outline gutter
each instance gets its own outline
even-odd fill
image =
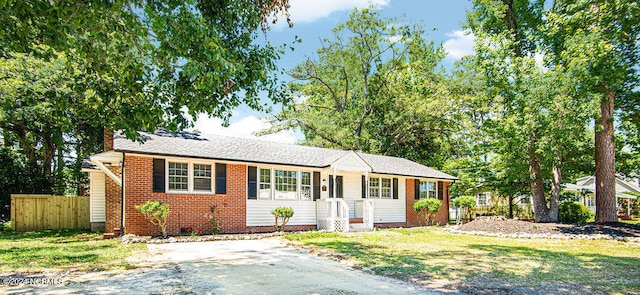
[[[124,235],[125,215],[125,183],[124,179],[125,175],[125,153],[123,153],[123,156],[121,168],[121,220],[120,233]]]

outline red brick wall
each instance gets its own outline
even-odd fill
[[[418,200],[415,200],[415,179],[407,178],[406,181],[406,226],[411,227],[420,225],[417,214],[413,208],[414,203]]]
[[[406,209],[407,227],[419,226],[418,218],[419,218],[417,214],[413,208],[414,203],[419,201],[415,199],[415,179],[407,178],[406,181]],[[443,186],[444,190],[443,197],[440,208],[434,219],[433,223],[436,224],[443,225],[448,224],[449,220],[449,195],[448,188],[450,184],[449,182],[444,182]]]
[[[109,233],[113,233],[114,229],[121,227],[121,219],[122,199],[122,195],[121,186],[116,183],[112,178],[105,174],[105,232]],[[118,166],[113,166],[108,169],[113,172],[116,176],[121,177],[122,173],[122,167]]]
[[[438,213],[436,213],[434,220],[434,224],[443,225],[445,225],[449,223],[449,193],[448,188],[450,183],[448,182],[444,182],[443,185],[443,200],[441,201],[441,205],[439,209]]]
[[[125,232],[140,235],[157,235],[161,232],[153,225],[134,207],[149,201],[158,201],[169,204],[170,213],[167,222],[167,234],[172,235],[180,235],[180,228],[190,227],[194,229],[198,227],[208,234],[211,230],[207,216],[210,212],[210,205],[218,205],[217,215],[222,227],[222,232],[227,233],[246,232],[246,165],[227,165],[227,194],[178,194],[156,193],[152,192],[153,158],[125,155],[125,187],[126,191],[125,198]]]
[[[114,146],[114,131],[110,129],[106,129],[106,127],[103,131],[103,150],[105,151],[109,151],[113,150]]]

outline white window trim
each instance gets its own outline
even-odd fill
[[[199,160],[195,160],[176,158],[165,158],[165,193],[170,194],[188,194],[211,195],[215,195],[215,162],[205,161]],[[188,190],[185,191],[181,190],[169,190],[169,162],[176,163],[187,163],[187,178]],[[211,165],[211,191],[194,190],[193,164],[207,165]]]
[[[394,177],[393,176],[395,175],[385,175],[388,177],[380,176],[373,176],[369,175],[369,176],[365,178],[367,180],[366,187],[367,195],[367,199],[378,200],[396,200],[400,200],[400,196],[398,196],[398,199],[394,199],[393,197],[394,189],[394,184],[393,179],[398,177]],[[388,198],[383,198],[382,195],[382,180],[383,178],[388,179],[389,179],[390,183],[390,197]],[[378,197],[371,197],[370,187],[371,188],[370,184],[370,180],[375,178],[378,179],[378,186],[373,188],[377,188],[378,193]],[[398,194],[400,194],[399,188],[399,182],[398,184]],[[399,177],[398,182],[400,181]]]
[[[257,172],[256,190],[257,194],[257,199],[252,199],[249,201],[279,201],[294,202],[298,201],[305,202],[309,202],[313,201],[314,189],[313,180],[315,170],[301,169],[296,167],[280,166],[256,166]],[[275,186],[276,179],[275,170],[291,171],[296,173],[296,199],[276,199],[276,184]],[[270,170],[271,175],[270,184],[270,199],[262,199],[259,197],[260,189],[260,169]],[[310,183],[311,192],[310,199],[304,201],[301,197],[301,185],[302,172],[307,172],[310,174],[310,178],[311,184]]]
[[[432,190],[429,190],[429,182],[435,183],[434,184],[434,188],[435,196],[432,198],[438,199],[438,184],[437,186],[438,180],[428,179],[418,179],[419,181],[419,183],[425,182],[426,184],[426,198],[421,198],[420,196],[420,200],[430,198],[429,196],[429,192]]]

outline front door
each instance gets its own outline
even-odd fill
[[[343,176],[336,176],[335,182],[336,186],[336,197],[339,198],[343,198]],[[329,175],[329,197],[332,198],[334,197],[334,191],[333,187],[334,183],[333,179],[333,175]]]

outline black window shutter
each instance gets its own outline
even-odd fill
[[[337,198],[343,198],[343,177],[341,176],[336,176],[336,183],[337,187],[336,191],[337,195]]]
[[[415,199],[418,200],[420,199],[420,181],[419,179],[415,179]]]
[[[253,166],[249,166],[248,168],[247,183],[248,199],[257,199],[257,167]]]
[[[362,198],[366,198],[366,178],[363,174],[361,177],[362,181],[361,182],[361,196]]]
[[[165,192],[165,160],[163,159],[153,159],[153,192]]]
[[[443,197],[444,191],[443,183],[442,181],[438,181],[437,184],[437,195],[439,200],[443,200],[445,198]]]
[[[314,201],[320,199],[321,186],[320,185],[320,172],[313,172],[313,199]]]
[[[215,193],[218,194],[226,194],[226,164],[221,164],[217,163],[215,166],[216,184],[216,189]]]
[[[398,199],[398,178],[393,178],[393,199]]]
[[[333,198],[333,192],[334,194],[333,188],[334,184],[333,179],[333,175],[329,175],[329,197],[332,198]]]

